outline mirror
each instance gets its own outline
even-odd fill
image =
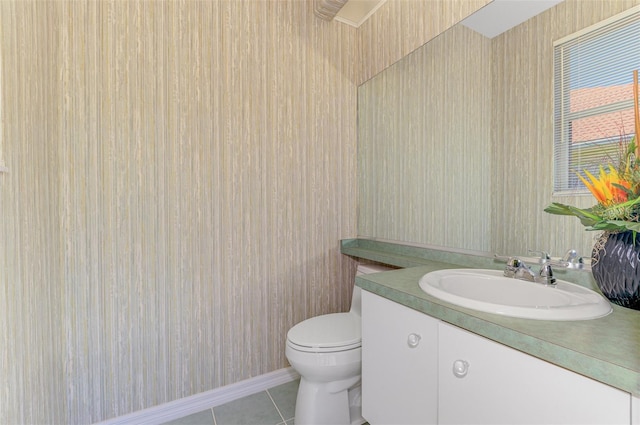
[[[358,92],[358,173],[359,197],[358,236],[423,245],[504,254],[522,254],[531,249],[548,251],[557,256],[572,247],[588,257],[595,234],[586,231],[575,218],[552,216],[542,211],[552,201],[587,207],[595,203],[591,197],[553,197],[553,41],[640,4],[639,0],[595,1],[566,0],[493,38],[486,37],[462,24],[454,26],[359,87]]]

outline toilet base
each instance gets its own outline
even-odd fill
[[[363,425],[366,421],[362,416],[361,386],[359,382],[357,385],[348,390],[348,393],[351,425]]]
[[[295,425],[362,425],[365,421],[361,415],[361,397],[360,376],[345,381],[324,383],[311,382],[301,377],[296,403],[295,414]],[[339,388],[347,388],[340,390],[335,390]]]

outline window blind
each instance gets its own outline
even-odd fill
[[[589,193],[575,173],[587,170],[598,174],[600,165],[616,162],[634,135],[633,92],[633,70],[640,68],[640,10],[639,6],[555,42],[554,49],[554,194]]]

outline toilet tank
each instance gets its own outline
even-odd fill
[[[358,264],[356,274],[356,276],[381,272],[395,270],[396,268],[381,265],[371,264]],[[359,317],[361,314],[361,288],[355,285],[355,279],[354,281],[354,286],[351,304],[350,312],[357,314]]]

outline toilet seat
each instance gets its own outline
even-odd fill
[[[361,319],[356,315],[349,313],[334,313],[314,317],[303,321],[299,323],[290,329],[287,335],[287,342],[291,348],[299,351],[316,353],[345,351],[361,347]]]

